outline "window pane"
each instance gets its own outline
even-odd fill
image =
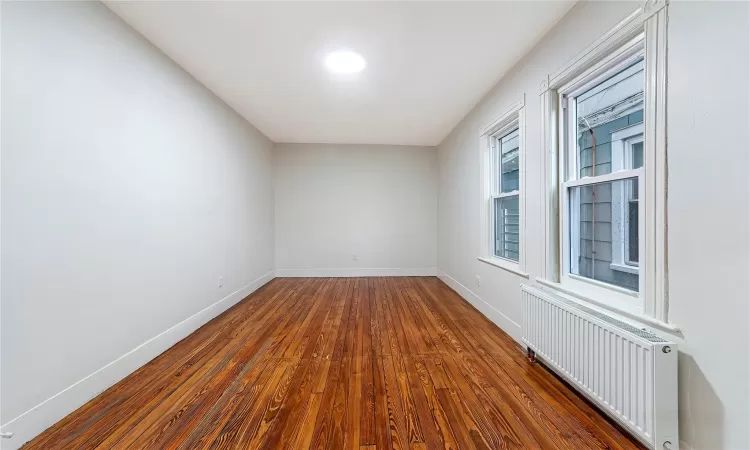
[[[494,255],[500,257],[515,261],[519,261],[519,195],[509,196],[495,199],[493,207],[494,211],[494,234],[495,238]]]
[[[632,159],[633,163],[632,164],[634,170],[638,168],[643,167],[643,142],[639,142],[632,144],[632,150],[633,154]]]
[[[637,177],[585,186],[569,188],[570,204],[569,224],[570,230],[569,242],[570,266],[570,273],[636,291],[639,287],[639,275],[630,271],[617,270],[618,266],[637,264],[639,231],[638,224],[637,201],[629,197],[638,181]]]
[[[638,226],[637,228],[639,215],[638,212],[638,199],[633,199],[628,202],[628,223],[629,225],[627,230],[628,234],[628,253],[626,256],[626,261],[631,264],[637,264],[639,260]]]
[[[500,192],[505,193],[515,191],[519,189],[519,137],[518,128],[503,136],[500,140],[501,157],[500,168],[501,173],[500,180]]]
[[[577,137],[577,152],[579,177],[608,174],[612,172],[612,133],[626,127],[643,121],[643,106],[644,84],[643,60],[639,61],[603,82],[576,97]],[[643,147],[641,142],[640,147],[640,165],[642,166],[642,151]],[[636,163],[635,155],[632,163]]]

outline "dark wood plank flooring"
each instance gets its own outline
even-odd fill
[[[515,342],[435,277],[416,278],[277,278],[35,438],[24,449],[221,449],[225,448],[406,449],[506,449],[515,448],[574,449],[605,448],[620,449],[641,448],[545,369],[527,361]]]

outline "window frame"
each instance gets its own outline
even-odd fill
[[[489,137],[490,143],[490,156],[491,160],[490,181],[490,203],[489,207],[490,223],[490,256],[517,264],[520,260],[520,130],[516,119],[504,126]],[[518,234],[519,260],[504,257],[495,253],[497,240],[498,241],[496,220],[497,216],[495,209],[495,201],[502,198],[518,197],[519,201],[519,230]],[[518,153],[519,163],[519,184],[518,189],[507,192],[502,192],[503,175],[502,170],[502,140],[514,133],[517,134],[519,141]]]
[[[578,125],[576,103],[576,97],[607,80],[633,72],[630,68],[644,57],[644,44],[642,33],[626,45],[610,63],[594,70],[584,72],[557,90],[559,110],[561,119],[559,139],[561,143],[559,164],[561,185],[559,190],[561,218],[560,225],[560,241],[562,257],[560,275],[560,283],[573,290],[595,296],[620,309],[626,309],[636,312],[643,309],[645,302],[642,293],[645,286],[643,277],[639,275],[639,289],[635,291],[602,281],[576,274],[579,245],[573,245],[580,241],[578,227],[572,227],[570,223],[580,223],[579,211],[573,211],[571,207],[571,188],[591,186],[602,183],[636,179],[639,186],[639,193],[643,191],[643,169],[635,169],[614,171],[614,161],[611,173],[597,176],[593,166],[591,175],[581,176],[578,146]],[[645,226],[643,203],[639,201],[639,233],[643,234]],[[644,243],[641,239],[638,247],[643,247]],[[639,254],[646,249],[640,248]]]
[[[679,329],[668,321],[668,294],[666,224],[666,47],[667,5],[665,0],[657,0],[643,4],[563,67],[543,80],[540,90],[544,176],[541,182],[544,194],[543,223],[545,229],[544,262],[541,276],[535,280],[541,284],[573,299],[594,305],[664,330],[673,331]],[[568,201],[567,189],[574,184],[567,177],[569,162],[564,156],[567,143],[563,131],[568,117],[562,111],[563,100],[560,94],[568,94],[590,88],[603,81],[618,67],[625,68],[640,53],[644,61],[644,75],[643,168],[600,176],[600,182],[638,176],[639,229],[645,232],[639,236],[639,289],[638,293],[588,279],[580,280],[566,270],[565,237],[563,233],[567,219],[564,203]]]
[[[522,277],[529,278],[525,271],[526,257],[525,252],[526,216],[525,130],[524,97],[510,105],[505,113],[480,130],[480,247],[478,259],[483,262],[506,270]],[[495,199],[517,196],[519,206],[518,261],[494,255],[495,233],[495,222],[494,205]],[[518,131],[519,184],[517,190],[510,192],[503,193],[500,186],[501,168],[499,158],[501,151],[500,140],[517,129]]]

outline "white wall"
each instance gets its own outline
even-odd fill
[[[437,153],[435,147],[382,146],[371,145],[286,144],[277,146],[274,153],[276,244],[276,267],[278,276],[349,275],[434,275],[437,261]]]
[[[3,423],[30,412],[2,429],[18,433],[8,444],[14,448],[101,390],[144,363],[273,276],[273,242],[272,142],[249,124],[98,2],[4,3],[2,19],[2,394]],[[157,335],[161,336],[103,370],[96,372]],[[28,410],[93,374],[32,412]]]
[[[681,438],[697,449],[750,449],[750,253],[750,197],[748,177],[750,166],[750,9],[748,3],[685,2],[672,4],[669,17],[668,103],[669,235],[670,319],[683,328],[685,341],[680,354],[680,402]],[[707,228],[713,230],[709,239],[702,239]]]
[[[681,335],[668,336],[680,343],[680,436],[683,448],[708,449],[750,449],[750,382],[748,346],[750,321],[749,257],[750,201],[747,178],[750,159],[748,127],[749,85],[748,3],[674,2],[669,8],[668,53],[669,227],[670,320],[682,328]],[[447,281],[516,339],[520,339],[521,308],[518,284],[531,282],[540,275],[543,262],[541,124],[539,90],[542,79],[554,72],[635,8],[635,3],[580,2],[514,69],[510,71],[449,135],[439,147],[439,269]],[[479,254],[479,130],[524,95],[526,100],[527,184],[527,268],[529,280],[476,260]],[[475,284],[475,275],[481,276],[481,287]]]

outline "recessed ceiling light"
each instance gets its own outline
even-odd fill
[[[346,51],[336,51],[328,54],[325,59],[325,66],[330,72],[338,74],[348,74],[360,72],[365,68],[366,63],[363,57],[354,51],[344,50]]]

